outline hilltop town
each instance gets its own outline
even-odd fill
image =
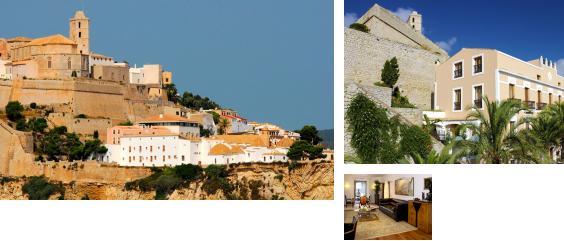
[[[150,175],[149,167],[197,166],[201,169],[213,165],[231,166],[235,164],[299,166],[298,161],[332,162],[333,151],[318,144],[320,139],[314,126],[304,126],[303,130],[293,131],[286,130],[274,124],[253,122],[243,117],[235,110],[223,107],[208,98],[187,92],[181,94],[176,88],[172,73],[159,64],[131,65],[127,62],[118,62],[115,58],[92,51],[90,47],[90,20],[83,11],[77,11],[69,21],[69,36],[58,34],[38,38],[20,37],[0,39],[0,106],[7,108],[0,114],[0,153],[0,174],[7,176],[23,176],[44,175],[54,180],[111,183],[125,183]],[[79,175],[67,168],[77,161],[86,161],[89,170]],[[63,166],[63,174],[46,169],[46,165]],[[113,173],[110,177],[90,176],[100,172]]]

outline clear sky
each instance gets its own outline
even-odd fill
[[[328,0],[236,0],[202,0],[152,1],[126,0],[115,1],[105,0],[86,1],[74,0],[27,0],[2,2],[0,37],[7,38],[17,36],[39,37],[59,33],[68,36],[68,19],[73,16],[74,11],[84,7],[86,14],[91,20],[91,51],[114,57],[118,61],[127,60],[130,64],[161,63],[165,69],[173,72],[173,79],[179,90],[186,90],[209,97],[223,106],[235,109],[244,117],[254,121],[274,123],[291,130],[299,128],[306,124],[314,124],[320,129],[333,129],[333,2]]]
[[[538,59],[541,55],[547,57],[559,65],[559,74],[564,76],[564,1],[560,0],[527,1],[491,0],[454,1],[448,0],[345,0],[345,24],[361,16],[375,3],[404,17],[408,15],[411,10],[415,10],[423,15],[423,22],[424,34],[429,38],[440,45],[452,55],[465,47],[495,48],[523,60]]]

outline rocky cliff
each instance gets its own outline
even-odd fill
[[[322,200],[333,199],[334,191],[333,162],[324,161],[304,162],[289,172],[287,163],[276,163],[241,165],[232,165],[229,169],[229,181],[239,187],[232,193],[240,198],[245,186],[252,181],[260,181],[262,185],[258,187],[257,191],[259,199],[270,199],[274,196],[288,200],[301,199],[314,200]],[[63,183],[65,189],[64,198],[68,200],[77,200],[87,197],[93,200],[147,200],[154,199],[155,191],[145,192],[125,189],[124,184],[113,183],[79,182]],[[175,190],[168,198],[172,200],[216,200],[229,198],[220,191],[212,195],[205,192],[202,188],[203,181],[196,181],[185,187]],[[25,176],[24,177],[6,178],[0,183],[0,199],[7,200],[24,200],[29,198],[23,193],[22,188],[26,180]],[[53,194],[50,199],[57,199],[61,194]],[[251,195],[245,194],[245,198],[252,198]]]

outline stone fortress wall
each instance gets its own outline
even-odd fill
[[[403,95],[407,96],[410,102],[422,109],[431,109],[431,96],[434,91],[435,73],[436,62],[446,60],[446,56],[440,56],[432,52],[406,44],[389,40],[370,34],[347,28],[344,28],[344,70],[345,82],[354,82],[366,86],[374,86],[374,83],[381,82],[381,71],[384,65],[385,61],[395,57],[397,58],[400,71],[400,76],[397,83]]]
[[[418,27],[414,28],[386,9],[375,3],[365,14],[358,19],[357,23],[365,24],[370,30],[369,34],[348,28],[344,29],[344,62],[345,82],[352,81],[364,85],[371,85],[381,81],[381,71],[386,60],[396,57],[399,65],[400,75],[397,84],[404,95],[408,97],[411,103],[415,104],[418,108],[427,110],[432,108],[431,98],[434,92],[435,70],[437,62],[445,62],[449,54],[423,35],[418,29],[422,28],[421,23],[421,16],[415,12],[411,15],[418,15]]]
[[[74,182],[82,182],[105,183],[120,184],[148,176],[152,172],[147,168],[125,167],[118,167],[117,165],[100,163],[95,161],[77,162],[69,162],[65,161],[57,162],[38,162],[34,161],[32,137],[27,133],[17,131],[8,126],[8,124],[0,120],[0,176],[35,176],[44,175],[48,178],[66,183]]]

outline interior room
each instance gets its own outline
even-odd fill
[[[346,174],[344,180],[344,214],[345,240],[432,240],[432,176],[423,174]]]

